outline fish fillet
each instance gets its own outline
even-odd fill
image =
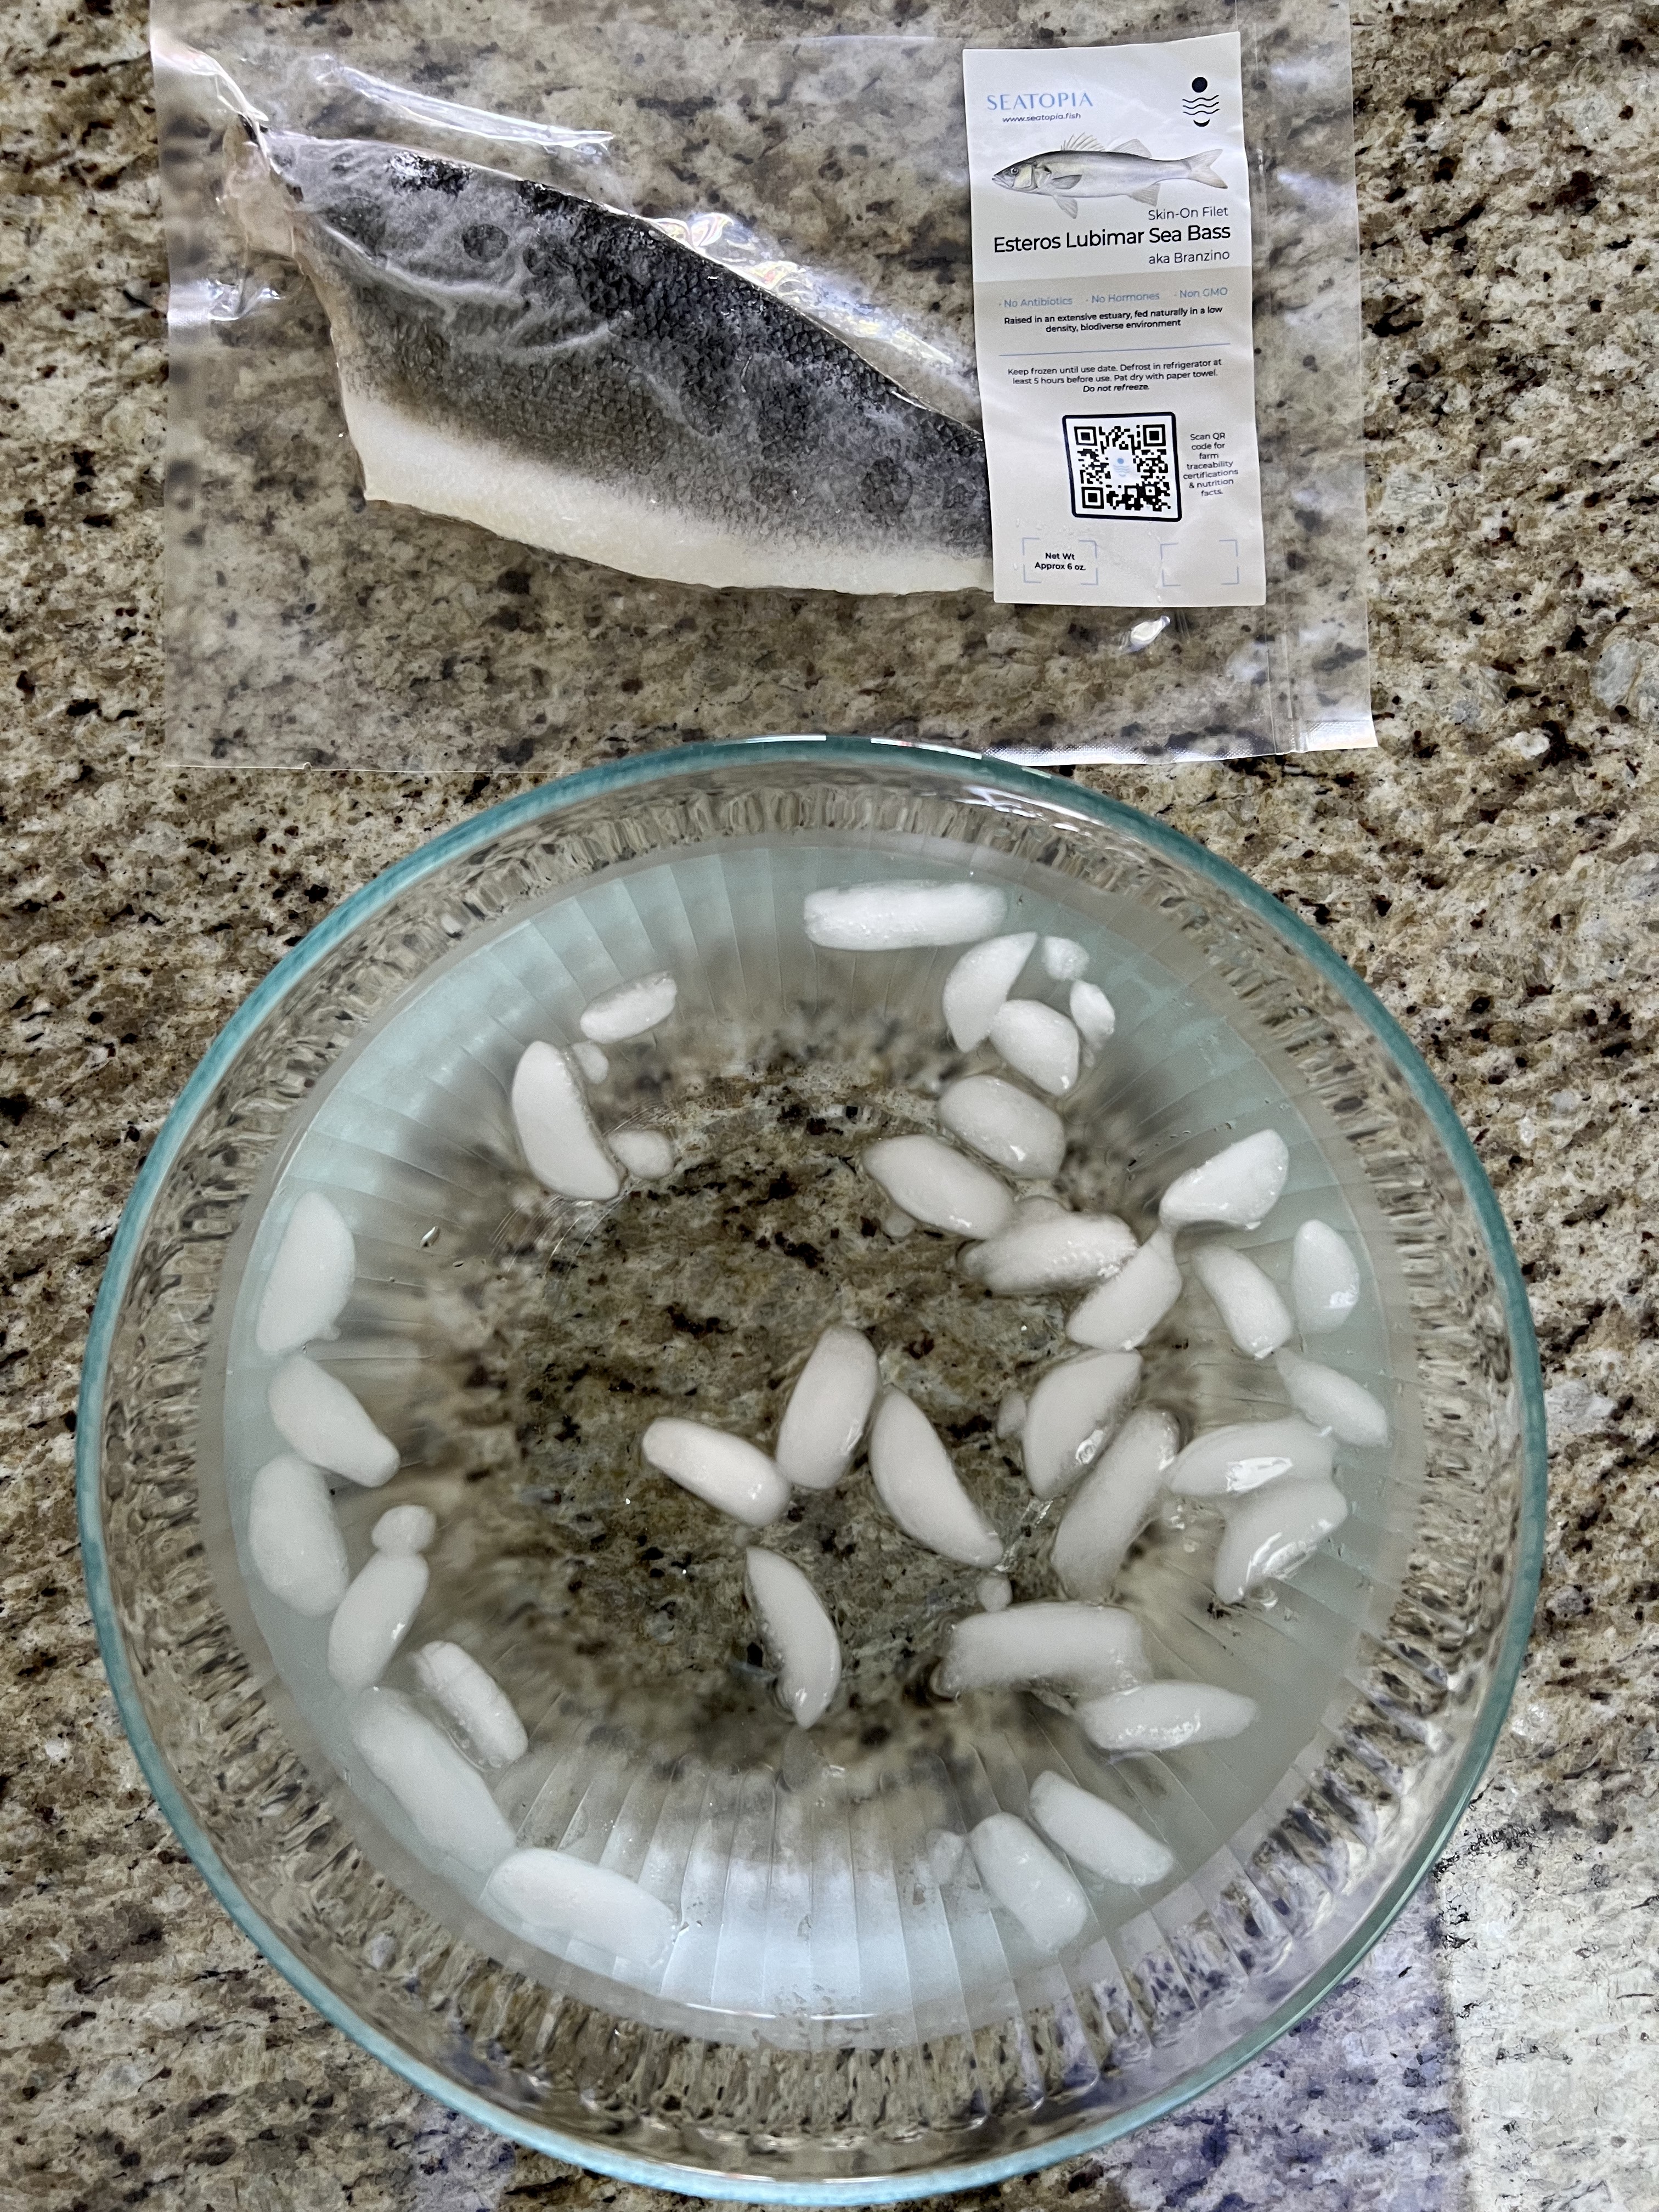
[[[708,586],[823,589],[866,593],[989,588],[989,510],[982,441],[974,429],[923,405],[820,325],[750,282],[633,218],[537,182],[380,143],[269,132],[232,194],[260,243],[281,242],[311,277],[329,317],[347,422],[369,497],[472,521],[501,536],[638,574]]]

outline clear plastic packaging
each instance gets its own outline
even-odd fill
[[[342,410],[362,371],[337,286],[282,217],[281,149],[353,139],[378,175],[397,149],[525,180],[628,217],[772,295],[745,362],[781,328],[848,380],[860,406],[888,405],[923,442],[910,472],[957,533],[978,436],[961,61],[963,46],[1024,46],[1033,35],[1010,0],[969,0],[947,19],[844,6],[811,31],[786,0],[695,0],[672,9],[497,0],[345,0],[326,10],[251,9],[221,0],[154,0],[153,23],[172,284],[167,511],[169,745],[185,758],[381,768],[565,768],[574,755],[775,730],[860,731],[1051,763],[1211,758],[1370,744],[1356,228],[1346,7],[1339,0],[1198,0],[1171,13],[1145,0],[1113,0],[1066,24],[1066,43],[1099,46],[1225,28],[1240,33],[1252,174],[1257,410],[1268,579],[1266,606],[1170,611],[1007,605],[947,568],[848,565],[719,585],[682,552],[680,581],[593,559],[527,546],[498,498],[501,529],[377,497]],[[673,484],[619,442],[628,495],[660,511],[663,541],[680,528]],[[843,502],[833,478],[804,487],[833,523]],[[820,574],[918,585],[901,589],[817,588]],[[421,496],[422,452],[397,486]]]

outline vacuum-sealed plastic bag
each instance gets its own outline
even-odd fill
[[[167,517],[169,744],[191,758],[391,767],[562,765],[568,752],[781,730],[856,731],[1061,762],[1212,757],[1370,743],[1357,269],[1346,9],[1327,0],[1112,0],[1035,33],[1011,0],[969,0],[949,18],[870,5],[811,15],[779,0],[611,9],[592,0],[344,0],[314,10],[155,0],[153,22],[172,283]],[[981,281],[977,362],[963,52],[991,167],[974,170]],[[1046,398],[1025,460],[980,402],[982,365],[1004,413]]]

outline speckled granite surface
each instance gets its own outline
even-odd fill
[[[1643,2212],[1659,2203],[1658,1528],[1651,1059],[1659,910],[1659,589],[1655,532],[1651,128],[1659,10],[1470,1],[1371,13],[1358,32],[1380,753],[1234,769],[1122,773],[1102,780],[1251,870],[1329,934],[1421,1043],[1468,1121],[1513,1223],[1534,1297],[1557,1439],[1544,1601],[1528,1671],[1492,1775],[1430,1887],[1357,1975],[1299,2032],[1211,2098],[1108,2156],[994,2193],[1006,2202],[1232,2212],[1263,2206]],[[646,2200],[484,2137],[424,2101],[322,2024],[234,1931],[155,1813],[116,1723],[86,1614],[72,1521],[70,1422],[87,1313],[135,1167],[188,1069],[245,992],[331,903],[428,834],[520,780],[234,775],[161,763],[156,621],[163,284],[141,11],[131,0],[15,0],[5,15],[0,121],[0,598],[9,647],[3,768],[7,1037],[0,1488],[0,1865],[1,2206],[69,2211],[143,2203],[191,2212],[459,2212]]]

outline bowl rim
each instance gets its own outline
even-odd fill
[[[1547,1484],[1546,1410],[1529,1301],[1505,1219],[1468,1132],[1421,1054],[1369,986],[1310,927],[1232,863],[1129,804],[999,757],[921,740],[803,735],[750,737],[634,756],[574,772],[477,813],[422,844],[343,901],[279,961],[229,1018],[184,1086],[143,1164],[122,1213],[90,1322],[76,1416],[76,1479],[83,1570],[100,1652],[125,1731],[158,1804],[218,1900],[264,1956],[333,2026],[426,2095],[509,2140],[614,2179],[711,2200],[796,2206],[869,2207],[999,2184],[1100,2149],[1212,2090],[1308,2014],[1350,1972],[1392,1923],[1445,1848],[1496,1747],[1526,1652],[1542,1568]],[[106,1376],[112,1340],[152,1206],[206,1102],[245,1044],[290,991],[343,939],[416,881],[511,829],[617,790],[772,760],[890,771],[905,753],[922,754],[930,772],[1066,808],[1147,846],[1239,902],[1310,963],[1382,1044],[1436,1132],[1469,1199],[1498,1284],[1520,1397],[1522,1488],[1516,1571],[1491,1681],[1437,1817],[1362,1922],[1297,1991],[1243,2037],[1171,2087],[1042,2144],[957,2166],[855,2179],[788,2181],[633,2155],[513,2114],[408,2054],[331,1990],[252,1907],[191,1810],[147,1722],[115,1614],[102,1520],[101,1442]]]

